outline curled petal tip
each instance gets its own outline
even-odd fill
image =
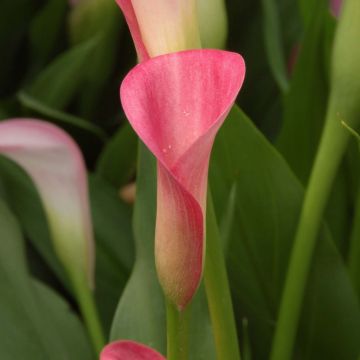
[[[125,340],[127,341],[118,341],[108,344],[102,351],[100,355],[100,360],[166,360],[163,356],[154,350],[144,345],[131,341]]]
[[[205,246],[204,242],[207,177],[209,159],[215,135],[228,113],[243,83],[245,72],[245,63],[239,54],[217,50],[192,50],[160,56],[149,60],[135,67],[127,76],[121,85],[120,94],[124,110],[131,124],[139,136],[156,157],[158,161],[158,182],[155,251],[158,276],[168,299],[180,308],[185,307],[193,296],[200,282],[203,268]]]

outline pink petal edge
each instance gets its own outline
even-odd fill
[[[14,161],[24,169],[31,177],[40,194],[49,222],[49,226],[56,250],[63,263],[71,264],[73,273],[77,270],[84,272],[90,286],[93,287],[94,263],[94,246],[91,217],[89,207],[87,181],[85,165],[80,151],[77,145],[66,132],[47,122],[35,119],[19,119],[0,121],[0,153]],[[67,236],[68,242],[63,241]]]
[[[139,63],[146,60],[150,58],[143,42],[141,32],[139,26],[133,6],[131,0],[115,0],[123,13],[129,28],[138,55]]]
[[[118,341],[108,344],[102,351],[100,355],[100,360],[166,360],[163,356],[154,350],[144,345],[132,341],[126,340]]]
[[[209,159],[215,135],[229,112],[243,83],[245,72],[245,63],[239,54],[217,50],[191,50],[156,57],[136,66],[125,78],[120,89],[120,96],[124,110],[133,128],[158,160],[158,189],[155,249],[157,272],[166,296],[181,309],[189,303],[197,289],[202,275],[205,249],[204,242],[207,180]]]

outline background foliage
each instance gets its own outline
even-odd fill
[[[109,339],[130,338],[141,341],[161,351],[165,351],[165,318],[162,295],[154,271],[152,246],[155,211],[155,163],[151,155],[137,140],[122,112],[118,97],[118,87],[124,75],[136,62],[135,51],[119,10],[113,0],[89,0],[73,10],[65,0],[2,0],[0,4],[0,119],[16,117],[37,117],[58,124],[71,134],[81,147],[89,169],[90,194],[96,240],[96,298],[102,321]],[[229,28],[228,49],[242,53],[247,63],[247,77],[237,104],[223,126],[215,143],[210,169],[210,181],[226,258],[244,359],[267,359],[294,233],[303,196],[324,120],[329,84],[329,60],[336,21],[330,14],[327,0],[228,0]],[[91,349],[67,280],[51,246],[47,225],[37,192],[28,177],[12,163],[0,158],[0,354],[3,359],[91,359]],[[349,149],[336,182],[314,258],[297,340],[296,357],[303,360],[328,359],[355,360],[360,352],[359,259],[360,200],[357,194],[360,161],[355,139]],[[192,337],[192,359],[214,359],[214,346],[205,296],[201,288],[193,304]],[[135,180],[138,174],[136,205],[124,202],[119,195],[119,188]]]

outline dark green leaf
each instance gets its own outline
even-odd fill
[[[304,190],[283,159],[240,111],[235,108],[220,131],[214,147],[211,169],[211,185],[218,215],[225,213],[231,188],[236,184],[236,199],[228,255],[229,273],[239,320],[245,316],[248,320],[254,355],[258,359],[268,359],[268,353],[290,251],[296,227]],[[298,339],[298,353],[300,359],[354,359],[360,349],[358,340],[360,333],[360,309],[343,262],[327,235],[320,238],[313,265],[303,311],[302,324]]]
[[[294,171],[301,181],[306,182],[310,172],[324,122],[328,92],[328,83],[326,70],[324,66],[323,48],[324,44],[324,25],[327,20],[327,17],[319,1],[316,10],[312,15],[312,21],[305,35],[305,39],[301,45],[299,54],[294,71],[289,93],[285,96],[284,107],[284,118],[282,127],[277,144],[279,149]]]
[[[49,66],[44,69],[25,91],[25,93],[40,102],[52,108],[60,110],[64,109],[72,99],[77,91],[83,83],[86,72],[86,64],[88,60],[93,54],[100,37],[95,37],[69,50],[55,59]]]
[[[81,324],[61,298],[44,286],[33,282],[26,269],[23,244],[20,231],[15,219],[1,200],[0,202],[0,236],[1,240],[0,263],[0,285],[1,289],[0,306],[0,319],[1,323],[0,332],[0,351],[2,358],[15,360],[32,359],[51,359],[56,360],[71,359],[78,360],[82,359],[87,360],[94,358]]]
[[[0,178],[4,188],[4,192],[8,204],[19,220],[23,230],[34,246],[44,259],[51,269],[61,281],[66,288],[71,289],[66,274],[54,251],[50,237],[44,212],[41,203],[40,198],[30,178],[15,164],[3,157],[0,157]]]
[[[262,0],[263,16],[263,27],[266,51],[270,67],[274,77],[280,88],[284,93],[288,88],[288,78],[285,54],[283,46],[280,25],[281,27],[277,5],[274,0]]]
[[[131,178],[135,171],[137,151],[137,137],[130,125],[127,122],[114,136],[106,145],[97,162],[97,173],[112,184],[114,186],[118,188],[121,186],[126,184]]]
[[[128,278],[133,264],[134,258],[133,240],[131,224],[131,211],[129,207],[121,202],[117,191],[100,179],[93,176],[90,179],[90,194],[94,228],[96,240],[96,286],[95,293],[100,313],[106,330],[109,331],[118,301],[124,287]]]
[[[66,0],[48,0],[32,21],[30,29],[31,60],[33,61],[34,70],[42,66],[47,62],[54,51],[59,36],[62,29],[68,3]]]
[[[43,116],[48,117],[53,119],[57,122],[61,124],[68,125],[85,130],[95,135],[99,138],[104,141],[106,139],[106,135],[102,129],[83,119],[78,117],[61,111],[51,107],[33,97],[25,92],[20,92],[18,95],[19,100],[23,106],[31,110],[35,111]]]
[[[105,328],[109,329],[110,325],[119,297],[129,275],[133,260],[133,244],[131,228],[131,213],[129,208],[121,202],[116,191],[99,179],[90,178],[90,191],[93,220],[96,242],[96,297]],[[37,192],[31,180],[20,168],[6,159],[0,157],[0,175],[4,188],[3,192],[9,204],[19,219],[26,234],[36,249],[68,290],[72,290],[66,275],[54,251],[48,229],[47,223],[41,202]]]

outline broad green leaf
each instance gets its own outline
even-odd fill
[[[12,211],[17,217],[25,234],[29,239],[54,273],[66,288],[71,289],[64,270],[55,253],[51,242],[44,211],[38,194],[31,180],[16,164],[1,156],[0,159],[0,181],[3,185],[5,198]]]
[[[244,316],[248,319],[253,354],[255,359],[268,359],[269,349],[288,261],[303,196],[303,188],[286,163],[271,145],[241,112],[235,107],[220,131],[216,140],[210,170],[212,191],[218,215],[226,213],[230,190],[236,185],[236,199],[228,249],[228,269],[239,323]],[[360,349],[358,340],[360,333],[360,309],[345,267],[337,251],[332,244],[328,233],[320,237],[314,260],[303,310],[302,325],[299,333],[297,355],[301,360],[330,359],[354,359]]]
[[[165,306],[162,292],[159,285],[155,269],[154,254],[154,236],[156,192],[156,171],[155,160],[142,143],[139,148],[139,160],[136,203],[133,222],[136,247],[136,259],[134,268],[128,283],[120,300],[114,320],[111,333],[111,340],[120,339],[132,339],[148,345],[163,353],[166,351],[166,333]],[[215,352],[209,316],[203,287],[201,287],[192,304],[192,318],[190,326],[190,360],[211,360],[215,358]]]
[[[47,105],[43,102],[37,99],[25,92],[21,92],[18,94],[18,98],[21,104],[28,109],[36,112],[47,118],[51,118],[55,120],[55,122],[65,125],[69,125],[79,129],[87,131],[95,135],[103,141],[106,139],[106,135],[104,131],[100,128],[89,122],[79,117],[64,112],[51,107]]]
[[[281,34],[281,25],[276,1],[272,0],[262,0],[263,16],[263,28],[266,51],[269,63],[271,69],[274,77],[280,88],[284,93],[288,88],[288,78],[285,54],[284,51]]]
[[[67,0],[47,0],[43,7],[38,12],[31,22],[30,33],[31,59],[33,68],[32,71],[37,70],[47,62],[53,53],[58,42],[59,36],[62,30],[62,27],[65,19],[66,11],[68,4]]]
[[[272,73],[264,44],[263,14],[261,5],[261,1],[245,0],[228,0],[227,2],[229,21],[229,35],[228,48],[236,51],[243,55],[247,66],[245,82],[239,98],[239,102],[244,109],[261,129],[267,134],[273,138],[276,134],[281,122],[281,93]],[[289,58],[293,48],[299,41],[300,33],[301,29],[297,6],[297,0],[277,0],[276,3],[279,15],[281,34],[281,43],[284,53],[285,60]]]
[[[325,116],[328,92],[328,83],[323,54],[324,38],[324,31],[325,23],[328,19],[320,0],[313,13],[311,23],[307,29],[304,40],[301,45],[299,55],[291,81],[289,93],[284,97],[284,115],[283,124],[277,142],[278,148],[301,181],[305,183],[309,175],[317,148]]]
[[[350,239],[349,259],[348,261],[349,267],[349,271],[356,291],[358,295],[360,302],[360,240],[359,242],[360,236],[360,193],[358,190],[357,200],[355,209],[355,213],[353,219],[353,226]]]
[[[131,224],[131,211],[129,207],[121,201],[117,191],[99,178],[92,176],[90,178],[90,195],[96,242],[96,285],[95,294],[100,314],[107,332],[109,331],[118,301],[132,269],[134,259],[133,238]]]
[[[125,123],[115,134],[111,140],[107,143],[98,160],[96,168],[97,173],[100,175],[114,186],[119,188],[119,187],[128,183],[135,171],[137,151],[137,137],[129,124],[130,123]]]
[[[165,333],[165,306],[162,293],[157,278],[155,269],[153,244],[154,238],[156,191],[156,167],[154,159],[142,143],[139,148],[139,162],[137,186],[137,196],[133,222],[136,254],[136,258],[135,265],[128,283],[119,302],[115,317],[113,323],[110,336],[111,340],[120,339],[132,339],[150,346],[164,353],[166,348]]]
[[[105,329],[109,329],[112,318],[120,295],[130,273],[133,260],[133,242],[131,228],[131,213],[129,208],[121,202],[116,191],[98,178],[90,177],[90,195],[96,244],[96,289],[95,294],[101,316]],[[18,167],[6,159],[0,158],[0,177],[5,198],[20,221],[26,235],[49,267],[70,292],[71,287],[64,271],[54,251],[50,237],[45,216],[38,193],[28,176]]]
[[[88,60],[93,54],[100,37],[95,37],[73,48],[72,48],[58,57],[40,73],[24,92],[26,94],[52,108],[60,110],[64,109],[72,99],[83,83],[86,72],[86,64]]]
[[[0,64],[0,98],[15,91],[26,71],[26,62],[24,61],[26,52],[24,45],[28,28],[32,17],[36,10],[36,3],[32,0],[2,0],[0,3]]]
[[[290,91],[284,98],[284,116],[283,125],[277,141],[277,146],[299,179],[306,185],[309,176],[319,143],[325,117],[328,93],[328,77],[330,53],[335,23],[329,14],[328,5],[321,1],[317,1],[312,6],[313,11],[309,20],[303,43],[301,44],[299,57],[295,67],[294,75],[290,84]],[[342,253],[346,253],[348,232],[349,205],[348,201],[346,172],[343,167],[335,182],[334,189],[329,202],[327,217],[330,229],[334,240]]]
[[[88,0],[79,3],[75,6],[70,15],[69,26],[71,42],[75,44],[89,40],[95,36],[99,37],[94,54],[88,60],[86,64],[86,73],[83,87],[80,96],[79,104],[81,116],[92,119],[95,118],[101,108],[101,104],[104,100],[104,86],[109,83],[110,77],[113,73],[117,58],[120,31],[124,23],[118,6],[114,1],[92,0]]]
[[[43,285],[34,282],[27,271],[24,250],[24,246],[18,224],[4,203],[0,200],[0,248],[0,286],[1,290],[0,305],[0,353],[2,358],[15,360],[32,359],[46,359],[61,360],[65,359],[84,360],[94,359],[91,349],[82,326],[74,314],[60,297]]]
[[[360,302],[360,240],[360,194],[359,187],[357,187],[357,199],[355,205],[352,228],[351,232],[350,241],[348,260],[349,271],[356,291],[358,295]],[[357,142],[358,148],[358,152],[360,149],[360,136],[355,130],[351,128],[343,121],[343,126],[353,135]],[[360,158],[358,156],[355,160],[359,162]]]
[[[329,9],[330,1],[332,0],[319,0],[315,2],[311,0],[298,0],[299,7],[301,11],[302,18],[305,28],[311,21],[312,15],[316,10],[316,8],[319,4],[324,9]]]

